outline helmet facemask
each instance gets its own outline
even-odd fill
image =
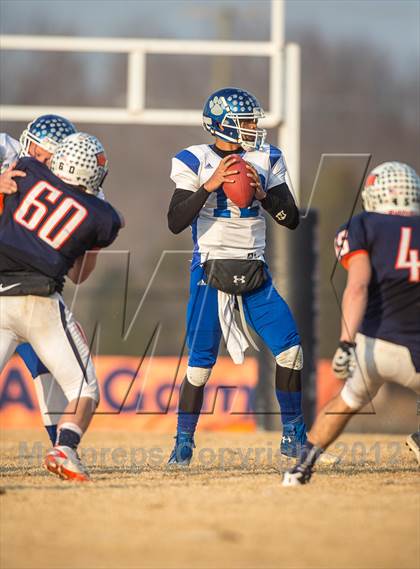
[[[60,143],[68,136],[75,133],[76,129],[72,123],[66,119],[57,115],[42,115],[27,125],[27,127],[22,133],[19,140],[21,148],[19,157],[27,157],[31,156],[29,151],[32,142],[47,152],[53,154]]]
[[[386,162],[376,167],[368,176],[362,193],[363,206],[366,211],[378,213],[400,215],[420,215],[420,179],[415,170],[406,164],[398,162]]]
[[[264,112],[256,98],[250,93],[244,90],[233,87],[227,87],[214,92],[208,99],[205,104],[203,111],[203,128],[212,135],[229,142],[239,144],[246,150],[259,150],[264,143],[266,135],[265,129],[259,128],[245,128],[241,126],[241,122],[246,121],[256,121],[261,118],[264,118]]]
[[[241,126],[241,121],[256,121],[260,118],[264,118],[264,111],[260,108],[255,108],[252,113],[234,113],[230,112],[226,114],[221,123],[221,127],[229,129],[233,135],[234,135],[236,130],[236,136],[232,136],[230,141],[239,143],[245,150],[258,150],[264,143],[267,133],[265,129],[261,128],[249,129]]]
[[[29,152],[30,146],[32,142],[44,150],[52,154],[53,154],[58,145],[58,143],[54,141],[47,137],[41,139],[31,133],[27,127],[22,133],[19,140],[21,148],[19,155],[19,157],[28,157],[32,155]]]

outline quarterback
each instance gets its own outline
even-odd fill
[[[31,157],[20,159],[16,168],[27,175],[17,179],[17,191],[5,197],[3,214],[0,218],[0,276],[2,285],[0,296],[0,372],[19,344],[26,342],[30,344],[51,372],[69,402],[59,422],[57,439],[54,447],[46,456],[45,465],[53,473],[67,479],[88,480],[88,475],[77,454],[77,448],[81,438],[88,427],[99,398],[98,385],[88,346],[72,315],[65,305],[60,294],[66,274],[76,283],[82,275],[87,278],[88,270],[82,265],[85,251],[109,246],[115,240],[123,220],[114,208],[96,196],[107,173],[108,164],[102,144],[93,136],[83,133],[77,133],[67,137],[56,148],[51,160],[51,170],[44,164]]]
[[[283,486],[298,486],[310,481],[315,460],[339,435],[353,415],[373,399],[384,382],[394,382],[409,388],[420,395],[420,178],[410,166],[397,162],[387,162],[375,168],[368,177],[362,195],[364,212],[352,218],[348,224],[338,230],[335,242],[336,251],[339,261],[348,271],[347,283],[342,300],[342,318],[340,342],[333,360],[333,370],[338,377],[346,380],[341,393],[330,401],[319,415],[309,433],[298,464],[284,475]],[[420,431],[408,436],[407,443],[420,464]]]
[[[214,138],[214,144],[194,145],[180,151],[172,160],[171,178],[175,186],[168,213],[168,226],[176,235],[191,225],[194,248],[191,266],[190,295],[187,311],[187,334],[189,353],[187,373],[181,386],[175,445],[168,464],[187,466],[191,461],[194,445],[194,435],[202,406],[204,389],[216,361],[222,334],[235,363],[241,363],[248,343],[232,317],[236,304],[244,320],[262,339],[270,349],[276,361],[276,394],[280,405],[283,428],[281,451],[285,456],[297,456],[298,448],[306,441],[306,431],[301,408],[301,372],[303,365],[301,341],[292,315],[286,303],[275,288],[264,257],[266,233],[265,211],[280,225],[294,230],[299,224],[299,212],[286,181],[286,168],[282,152],[276,147],[265,143],[266,131],[258,127],[258,120],[264,116],[261,106],[253,94],[238,88],[225,88],[217,91],[208,98],[203,111],[203,126]],[[239,155],[245,160],[255,193],[252,203],[246,208],[237,207],[227,196],[222,186],[231,182]],[[237,294],[227,294],[228,285],[237,286]]]

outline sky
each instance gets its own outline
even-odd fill
[[[266,0],[52,0],[0,0],[0,33],[60,34],[65,33],[87,36],[140,37],[178,37],[188,39],[213,39],[228,32],[222,18],[228,18],[230,33],[234,39],[268,40],[270,15],[270,2]],[[420,53],[420,0],[286,0],[286,35],[289,40],[294,40],[303,29],[318,32],[331,43],[356,42],[372,43],[387,53],[396,66],[407,71],[415,65]]]

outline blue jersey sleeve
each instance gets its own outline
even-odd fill
[[[336,256],[340,263],[347,269],[349,261],[352,257],[358,254],[369,254],[369,250],[368,239],[365,226],[365,219],[364,212],[352,218],[349,223],[340,227],[336,234],[334,243]]]
[[[107,210],[102,217],[100,222],[98,226],[97,237],[97,241],[94,248],[103,248],[107,247],[113,243],[116,238],[121,227],[121,219],[119,215],[115,209],[108,203],[104,202]]]

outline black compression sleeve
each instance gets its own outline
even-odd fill
[[[194,192],[182,189],[176,189],[171,200],[167,216],[168,220],[168,226],[171,232],[178,234],[190,225],[194,220],[210,195],[202,186],[198,191]]]
[[[296,205],[293,197],[286,183],[284,183],[268,190],[266,197],[261,202],[262,207],[269,213],[278,224],[283,225],[291,229],[295,229],[299,223],[299,211]]]

